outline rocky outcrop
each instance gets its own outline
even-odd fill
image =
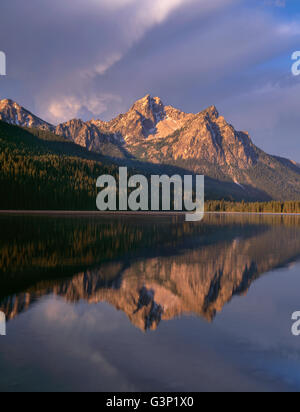
[[[204,161],[221,166],[227,165],[244,169],[254,165],[257,160],[257,154],[249,136],[247,133],[238,132],[218,113],[217,108],[213,106],[197,114],[187,114],[170,106],[164,106],[160,98],[148,95],[137,101],[127,113],[109,122],[93,121],[85,123],[79,120],[74,120],[57,127],[56,133],[64,136],[78,144],[87,148],[96,147],[109,136],[125,146],[127,150],[137,157],[157,163],[161,161],[161,152],[170,159],[176,160],[180,159],[184,160],[193,159]]]
[[[22,127],[33,128],[37,128],[43,130],[54,132],[55,131],[55,127],[39,118],[28,111],[13,101],[8,99],[3,99],[5,100],[0,100],[0,120],[10,124],[17,125]]]

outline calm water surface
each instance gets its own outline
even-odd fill
[[[300,310],[300,217],[208,215],[203,222],[188,224],[178,217],[57,217],[0,216],[0,309],[7,317],[7,337],[0,337],[0,391],[283,391],[300,391],[300,339],[291,335],[291,313]]]

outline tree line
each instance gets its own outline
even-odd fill
[[[234,202],[222,200],[220,201],[206,201],[206,212],[230,212],[253,213],[287,213],[289,214],[300,213],[300,201],[288,201],[280,202],[282,201],[259,202]]]

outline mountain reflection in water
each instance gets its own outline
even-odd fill
[[[246,294],[252,283],[261,276],[275,268],[290,264],[300,257],[300,218],[296,216],[285,217],[271,216],[207,215],[203,223],[185,223],[182,217],[125,217],[101,216],[97,217],[1,217],[0,254],[0,308],[10,320],[29,309],[31,305],[45,295],[58,295],[73,304],[83,300],[90,304],[105,302],[124,312],[135,326],[144,331],[156,329],[162,320],[168,320],[187,314],[199,316],[210,322],[234,296]]]

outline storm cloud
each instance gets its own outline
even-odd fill
[[[300,79],[291,75],[291,55],[296,50],[300,50],[300,39],[299,8],[294,1],[236,0],[45,0],[2,0],[0,8],[0,50],[7,54],[7,77],[0,77],[0,97],[13,99],[46,120],[55,124],[75,117],[108,119],[128,109],[134,101],[148,93],[160,96],[166,104],[171,104],[185,111],[197,112],[212,104],[216,105],[221,113],[238,128],[249,131],[255,143],[267,151],[300,161],[298,98],[300,89]]]

